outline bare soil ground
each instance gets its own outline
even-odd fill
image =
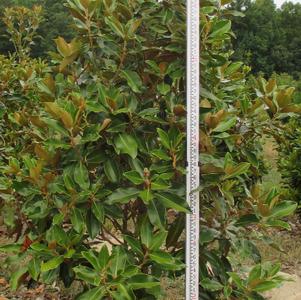
[[[259,244],[258,246],[263,256],[263,260],[275,262],[280,261],[282,264],[282,271],[291,274],[296,274],[301,276],[301,225],[299,220],[295,217],[290,223],[291,223],[292,230],[289,232],[285,231],[277,232],[273,232],[273,238],[274,242],[282,248],[281,252],[277,250],[267,246],[263,244]]]
[[[284,283],[281,287],[266,294],[267,299],[272,300],[301,300],[301,223],[300,225],[301,217],[300,215],[292,219],[291,222],[292,232],[277,232],[274,236],[274,241],[283,248],[283,252],[277,251],[263,245],[258,245],[261,251],[265,260],[272,261],[280,261],[282,264],[282,270],[284,274],[290,281]],[[277,169],[277,160],[278,154],[275,149],[275,145],[273,139],[266,139],[264,147],[264,152],[265,158],[271,167],[271,172],[265,176],[264,180],[265,188],[268,189],[273,186],[281,186],[281,176]]]
[[[297,275],[289,275],[285,274],[285,275],[290,281],[284,284],[278,289],[276,289],[266,295],[268,300],[300,300],[301,298],[301,278]]]
[[[274,261],[278,261],[282,262],[282,271],[284,276],[290,281],[286,282],[279,288],[267,293],[267,299],[272,300],[301,300],[301,225],[299,221],[294,218],[292,226],[292,232],[278,232],[274,237],[274,241],[283,248],[283,252],[280,252],[269,247],[262,245],[258,245],[262,252],[264,260]]]

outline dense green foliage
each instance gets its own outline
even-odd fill
[[[301,195],[300,182],[301,184],[301,170],[300,159],[301,151],[300,147],[301,137],[301,131],[300,133],[301,124],[299,115],[282,115],[282,123],[280,126],[285,126],[284,135],[280,137],[276,135],[274,136],[275,146],[278,153],[277,159],[278,163],[278,169],[282,179],[281,183],[282,187],[281,192],[286,198],[296,202],[300,205]],[[301,103],[301,82],[293,79],[293,77],[287,74],[273,74],[272,77],[276,80],[278,85],[282,88],[293,87],[295,90],[292,99],[292,103]]]
[[[301,41],[301,27],[300,23],[301,13],[301,5],[290,2],[285,3],[281,8],[277,8],[272,0],[259,0],[255,1],[245,0],[235,0],[231,7],[240,12],[241,16],[237,18],[238,14],[232,19],[233,23],[233,28],[236,38],[233,45],[235,51],[234,58],[239,61],[243,61],[252,67],[252,72],[256,74],[262,71],[268,78],[273,72],[280,73],[288,73],[298,80],[299,76],[299,68],[301,61],[301,51],[299,46]],[[74,34],[72,27],[72,22],[67,10],[64,5],[64,1],[58,0],[2,0],[0,4],[0,8],[2,8],[14,5],[29,7],[36,5],[42,5],[44,12],[44,20],[39,29],[39,36],[32,47],[32,56],[37,57],[46,57],[47,51],[54,51],[55,45],[53,40],[59,35],[69,40]],[[5,26],[0,21],[0,34],[1,38],[0,53],[5,54],[14,50],[5,33]]]
[[[273,0],[258,0],[254,1],[246,0],[237,0],[232,6],[236,9],[244,13],[245,17],[234,20],[234,31],[237,37],[234,42],[235,58],[242,60],[251,65],[254,73],[263,72],[266,76],[270,76],[273,72],[290,74],[298,78],[300,70],[301,58],[300,41],[301,43],[301,25],[300,21],[301,15],[301,4],[285,3],[281,8],[277,9]]]
[[[77,33],[72,42],[61,37],[56,38],[57,53],[52,54],[51,65],[29,57],[28,53],[0,58],[1,160],[0,196],[1,214],[7,227],[17,236],[17,244],[2,246],[0,250],[15,253],[10,259],[16,263],[29,262],[10,277],[11,288],[16,289],[22,281],[28,279],[49,284],[59,279],[68,287],[76,279],[82,283],[83,290],[78,299],[160,299],[160,277],[183,276],[185,241],[184,233],[185,214],[190,212],[185,199],[185,125],[186,121],[185,100],[185,0],[172,0],[159,2],[155,0],[69,0],[68,4]],[[202,82],[201,95],[201,168],[202,184],[199,189],[201,201],[200,272],[201,299],[246,299],[250,300],[263,299],[261,293],[278,285],[283,279],[277,274],[281,266],[263,262],[253,240],[260,239],[271,245],[266,229],[271,227],[290,228],[283,219],[295,210],[296,204],[280,197],[276,189],[266,192],[261,189],[260,182],[263,172],[261,138],[266,135],[283,136],[281,119],[301,110],[292,100],[294,89],[287,87],[277,87],[275,80],[259,79],[253,86],[245,85],[249,68],[231,60],[231,23],[228,18],[237,14],[217,1],[203,2],[201,13]],[[234,258],[242,252],[248,253],[255,263],[249,274],[240,269]]]
[[[278,85],[282,87],[293,87],[295,90],[293,96],[293,102],[296,103],[301,103],[301,80],[295,79],[290,75],[286,73],[277,74],[273,73],[275,74],[272,74],[272,78],[274,78],[277,82]]]
[[[233,20],[235,34],[234,45],[235,52],[233,58],[243,60],[251,65],[254,73],[258,73],[265,77],[269,75],[276,80],[278,85],[283,88],[288,87],[294,87],[295,90],[292,101],[295,103],[301,103],[301,97],[300,62],[301,54],[299,45],[300,43],[300,32],[301,5],[288,2],[282,5],[281,9],[277,9],[273,1],[269,0],[257,1],[240,0],[235,2],[230,6],[245,14],[245,16]],[[300,122],[299,117],[294,116],[293,118],[283,117],[283,123],[287,127],[283,138],[275,138],[278,146],[279,156],[279,169],[282,176],[284,188],[282,192],[288,198],[295,201],[300,204],[301,194],[300,186],[301,178],[301,167],[299,161],[300,153]],[[251,76],[249,79],[250,85],[254,86],[255,77]]]
[[[287,131],[286,129],[285,137],[279,141],[278,149],[279,153],[279,169],[282,175],[284,186],[283,193],[289,198],[297,202],[300,207],[301,201],[301,166],[300,162],[301,148],[300,149],[301,141],[301,134],[300,130],[301,126],[300,120],[297,118],[292,118],[286,125]]]

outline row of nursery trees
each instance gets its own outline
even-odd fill
[[[290,1],[285,1],[281,8],[277,8],[274,0],[235,0],[231,6],[245,16],[234,20],[233,30],[238,39],[234,39],[235,58],[241,59],[251,65],[254,73],[262,72],[269,76],[274,72],[291,74],[296,78],[300,77],[301,52],[299,47],[301,39],[301,35],[300,31],[301,27],[300,21],[301,15],[301,4]]]
[[[1,251],[11,253],[11,259],[19,268],[11,275],[10,284],[12,290],[31,280],[48,284],[59,281],[70,287],[75,280],[81,283],[78,299],[158,299],[164,294],[159,285],[162,277],[178,278],[184,274],[185,216],[190,211],[185,199],[185,126],[186,122],[185,75],[185,0],[68,0],[66,4],[72,16],[76,37],[72,40],[56,39],[57,52],[49,58],[50,64],[39,58],[30,58],[30,48],[42,18],[42,9],[36,6],[31,9],[21,7],[5,10],[4,22],[15,49],[13,56],[0,56],[0,148],[0,196],[1,214],[9,231],[16,239],[16,243],[0,247]],[[237,13],[229,8],[228,1],[202,1],[201,14],[201,139],[200,146],[202,183],[199,189],[201,202],[200,269],[200,299],[263,299],[262,292],[278,286],[284,280],[278,274],[281,265],[262,262],[255,242],[259,240],[276,247],[269,236],[270,227],[290,229],[284,218],[294,212],[296,204],[278,193],[276,189],[265,191],[260,187],[261,178],[267,170],[263,160],[261,140],[262,136],[272,136],[280,141],[286,129],[285,121],[292,115],[300,112],[300,107],[293,103],[293,88],[278,86],[275,79],[267,81],[261,77],[252,84],[247,84],[246,78],[250,69],[242,63],[231,61],[231,20]],[[240,269],[236,258],[248,252],[254,264],[249,271]]]
[[[231,3],[231,9],[236,9],[235,17],[231,18],[233,22],[233,31],[237,37],[233,42],[233,47],[235,50],[234,59],[243,61],[252,67],[252,73],[262,72],[267,76],[271,76],[273,72],[282,73],[287,73],[294,76],[296,80],[300,75],[301,52],[299,47],[301,40],[301,4],[288,1],[281,6],[277,8],[274,0],[236,0]],[[67,9],[64,5],[64,1],[58,0],[0,0],[0,16],[2,16],[5,8],[13,6],[24,6],[29,8],[35,5],[41,5],[43,8],[43,21],[37,30],[37,33],[34,39],[35,44],[31,48],[31,56],[36,57],[42,57],[46,59],[48,51],[55,51],[55,44],[53,41],[57,36],[61,36],[70,41],[76,32],[72,27],[72,19]],[[13,45],[9,41],[9,37],[5,35],[6,27],[3,21],[0,19],[0,34],[1,38],[0,49],[0,53],[3,54],[14,51]]]

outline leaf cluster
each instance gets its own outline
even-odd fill
[[[1,165],[0,196],[5,223],[17,237],[19,244],[1,247],[1,251],[13,251],[17,262],[27,257],[29,263],[11,278],[11,287],[17,288],[21,280],[29,276],[36,281],[50,284],[59,279],[69,286],[75,280],[82,281],[84,289],[78,299],[158,299],[163,293],[159,287],[161,276],[180,276],[184,274],[185,240],[184,232],[185,216],[190,211],[185,199],[185,145],[186,127],[185,70],[185,49],[186,41],[184,1],[126,0],[69,0],[66,4],[72,14],[77,35],[71,42],[60,36],[55,40],[58,52],[52,53],[50,66],[36,60],[17,62],[2,56],[1,61],[9,70],[13,66],[19,71],[1,75],[1,103],[8,108],[1,112],[10,127],[0,126],[5,132]],[[286,114],[299,111],[299,107],[291,102],[292,90],[279,88],[273,80],[260,79],[250,87],[245,83],[249,68],[238,62],[232,61],[230,47],[232,34],[230,17],[236,14],[224,2],[203,2],[201,9],[201,41],[202,55],[200,127],[201,183],[199,189],[201,202],[200,271],[201,299],[262,299],[260,293],[279,284],[282,280],[277,274],[279,266],[261,265],[261,257],[252,239],[262,237],[268,227],[290,228],[282,219],[291,214],[296,208],[295,203],[282,199],[274,188],[267,193],[261,190],[259,181],[263,173],[261,138],[279,125],[281,118]],[[256,265],[247,278],[229,257],[243,249],[249,253]],[[18,148],[15,147],[17,133],[19,139]],[[278,128],[279,136],[285,128]],[[258,230],[258,236],[249,235]]]

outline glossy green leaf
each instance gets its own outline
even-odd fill
[[[170,185],[165,181],[160,178],[157,179],[153,181],[152,181],[151,185],[151,189],[154,190],[165,190],[165,191],[169,189],[170,187]]]
[[[145,204],[147,204],[153,199],[153,195],[151,191],[152,190],[146,189],[144,190],[139,193],[139,197],[143,200]]]
[[[160,282],[155,279],[154,277],[144,274],[140,274],[134,276],[129,279],[128,283],[131,288],[135,290],[136,289],[148,289],[158,287],[160,286]]]
[[[74,174],[74,180],[83,190],[87,190],[90,188],[90,184],[89,173],[85,165],[81,162],[75,167]]]
[[[111,293],[111,295],[112,299],[117,300],[129,300],[136,299],[136,298],[131,288],[127,287],[126,286],[122,284],[118,284],[117,286],[117,290]]]
[[[220,233],[217,230],[203,226],[202,226],[200,230],[200,244],[203,245],[207,243],[211,242],[216,238],[218,237]]]
[[[248,282],[250,285],[253,281],[260,280],[261,280],[264,273],[261,265],[256,265],[256,266],[252,268],[249,274],[248,278]]]
[[[214,38],[219,37],[229,32],[231,28],[231,21],[229,20],[219,20],[212,28],[212,33],[211,31],[210,37]]]
[[[168,270],[172,270],[176,271],[177,270],[183,270],[181,269],[185,268],[185,264],[175,259],[174,258],[173,256],[166,252],[157,250],[159,251],[157,251],[153,252],[149,255],[150,259],[160,265],[165,269]]]
[[[160,159],[168,161],[172,159],[171,158],[163,149],[157,149],[155,150],[154,150],[151,152],[152,154]]]
[[[136,185],[139,185],[143,183],[144,181],[144,180],[141,176],[137,171],[129,171],[124,173],[123,172],[123,176],[129,180]]]
[[[103,299],[104,295],[105,295],[105,291],[104,287],[96,287],[80,295],[77,299],[78,300],[98,300]]]
[[[218,291],[223,289],[223,285],[222,284],[215,280],[211,280],[208,278],[206,278],[202,280],[201,279],[201,283],[200,281],[201,286],[205,289],[213,292]]]
[[[141,256],[143,256],[143,251],[141,246],[138,240],[130,236],[126,235],[125,234],[124,239],[128,244],[130,246],[131,250],[135,252]]]
[[[74,268],[73,269],[77,278],[82,280],[85,282],[90,284],[94,286],[98,286],[100,283],[101,278],[100,277],[96,271],[90,268],[83,266],[78,266]]]
[[[295,203],[291,201],[284,201],[273,208],[271,213],[270,218],[282,218],[290,215],[295,211],[297,207],[297,203]]]
[[[83,217],[82,213],[79,209],[75,208],[73,208],[71,214],[70,218],[71,220],[72,225],[76,232],[81,233],[83,230],[85,226],[84,218]]]
[[[9,282],[11,290],[16,291],[18,288],[21,282],[22,276],[27,273],[27,269],[26,267],[22,267],[17,270],[17,271],[12,274]]]
[[[228,272],[229,275],[233,281],[236,285],[238,287],[243,290],[245,288],[244,285],[244,284],[242,280],[237,273],[233,272]]]
[[[6,245],[0,246],[0,252],[7,253],[18,253],[20,250],[22,245],[18,244],[10,244]]]
[[[100,271],[102,269],[100,263],[99,265],[99,260],[97,256],[94,254],[93,250],[88,250],[90,251],[85,251],[81,252],[81,255],[92,265],[95,270]]]
[[[159,84],[157,87],[158,92],[162,95],[166,95],[170,92],[171,88],[170,85],[167,84],[163,82],[164,83]]]
[[[180,212],[190,213],[189,207],[185,199],[174,194],[169,193],[165,193],[161,192],[162,193],[157,193],[156,196],[161,203],[166,207],[168,208],[172,208]]]
[[[148,205],[148,209],[147,213],[150,221],[153,225],[155,225],[160,228],[165,228],[166,218],[166,210],[165,208],[160,201],[156,200],[151,200]]]
[[[132,199],[136,199],[139,194],[140,191],[138,189],[134,188],[119,188],[110,195],[107,202],[110,204],[119,203],[126,203],[130,201]]]
[[[114,140],[115,147],[118,154],[121,153],[127,154],[133,158],[134,159],[137,157],[138,147],[136,140],[130,135],[125,133],[121,133],[123,134],[119,134]]]
[[[123,26],[119,21],[118,19],[112,16],[108,17],[106,17],[105,20],[106,23],[119,37],[124,38],[125,36],[125,31]]]
[[[51,228],[50,232],[52,235],[52,240],[55,240],[58,244],[62,246],[67,247],[70,242],[70,240],[67,234],[64,230],[64,229],[57,225],[55,225]]]
[[[100,231],[101,225],[100,221],[95,217],[91,210],[90,209],[87,213],[86,222],[87,229],[90,237],[93,239],[98,235]]]
[[[28,264],[28,271],[32,278],[37,281],[39,275],[41,270],[41,263],[40,259],[36,258],[33,258]]]
[[[183,213],[182,213],[178,215],[178,216],[171,226],[168,231],[168,234],[166,240],[166,245],[168,248],[176,245],[185,227],[185,221],[186,215]]]
[[[167,232],[162,232],[164,231],[160,232],[159,232],[153,236],[153,237],[150,244],[150,250],[153,251],[159,250],[163,245],[164,244],[167,237]]]
[[[161,129],[159,128],[157,128],[157,132],[159,136],[160,140],[160,141],[165,148],[170,149],[171,147],[169,137],[167,133]]]
[[[103,223],[105,218],[105,213],[104,208],[102,203],[97,202],[93,202],[92,207],[92,211],[94,215],[98,220],[99,222]]]
[[[290,224],[284,221],[280,220],[268,220],[266,223],[266,225],[270,227],[281,228],[289,231],[290,229],[291,231],[291,227]]]
[[[120,178],[120,171],[117,164],[114,160],[110,159],[107,159],[104,164],[104,171],[106,175],[110,182],[115,183],[119,182]]]
[[[121,74],[126,79],[128,84],[132,90],[133,91],[136,93],[140,93],[142,88],[142,83],[141,79],[138,74],[137,72],[129,70],[123,70]]]
[[[58,256],[56,257],[55,257],[46,262],[42,263],[41,268],[41,272],[46,272],[55,269],[59,266],[61,265],[64,260],[64,257],[62,256]]]
[[[261,292],[265,292],[273,289],[279,287],[279,282],[275,281],[268,280],[263,282],[262,282],[256,285],[253,289],[254,291]]]
[[[145,219],[140,228],[140,237],[142,244],[144,244],[148,249],[151,245],[153,236],[152,228],[149,222]]]
[[[116,278],[118,275],[124,271],[127,258],[127,256],[122,247],[118,246],[113,249],[112,258],[110,262],[110,271],[113,277]]]
[[[58,225],[62,224],[62,223],[64,220],[64,215],[60,213],[61,214],[56,214],[53,218],[53,225]]]
[[[103,268],[108,264],[110,257],[109,251],[107,246],[105,245],[104,244],[101,248],[100,252],[99,250],[98,258],[100,267]]]
[[[246,214],[248,215],[244,215],[239,218],[236,223],[236,226],[247,226],[251,224],[255,224],[259,222],[260,221],[256,215],[254,214]]]
[[[247,173],[250,167],[250,163],[241,163],[236,166],[231,168],[230,170],[226,171],[226,176],[224,176],[224,179],[230,179],[244,174]]]
[[[237,121],[237,117],[233,117],[227,120],[223,121],[217,125],[218,126],[213,129],[213,132],[224,132],[230,129],[234,126],[235,126],[235,125]]]

